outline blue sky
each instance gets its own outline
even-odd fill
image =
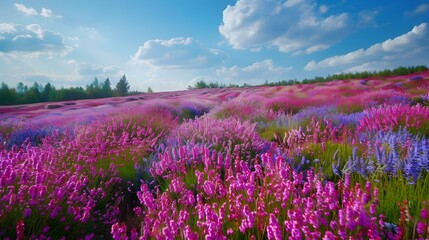
[[[429,65],[429,1],[417,1],[393,0],[389,1],[349,0],[336,1],[318,0],[238,0],[194,0],[86,1],[76,0],[72,2],[56,1],[17,1],[1,0],[0,5],[0,81],[14,87],[19,81],[31,85],[36,81],[43,84],[51,81],[56,87],[85,86],[96,77],[103,82],[108,76],[114,85],[125,73],[133,90],[146,90],[149,86],[156,91],[180,90],[201,80],[208,82],[262,84],[265,80],[272,81],[309,78],[342,72],[377,70],[413,65]]]

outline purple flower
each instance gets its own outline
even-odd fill
[[[30,208],[26,208],[25,210],[24,208],[24,214],[23,212],[24,218],[27,218],[31,215],[32,211]]]
[[[270,215],[268,227],[267,225],[267,235],[268,239],[282,240],[282,231],[276,216],[275,215],[271,213]]]
[[[418,234],[421,235],[425,234],[427,228],[426,224],[421,221],[419,222],[418,223],[416,229]]]
[[[216,193],[215,189],[215,185],[212,181],[206,180],[204,183],[203,188],[205,193],[209,196],[210,196],[210,197],[215,195]]]
[[[422,219],[428,219],[428,210],[426,209],[422,209],[420,215]]]

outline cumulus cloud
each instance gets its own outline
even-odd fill
[[[219,26],[219,31],[227,40],[232,47],[238,49],[258,49],[262,47],[273,47],[282,52],[291,52],[297,54],[308,54],[328,48],[343,38],[348,34],[349,30],[350,17],[347,13],[343,13],[334,15],[322,16],[322,14],[326,14],[328,7],[323,5],[319,6],[312,0],[289,0],[285,1],[281,0],[270,1],[258,0],[240,0],[233,6],[228,6],[223,12],[223,24]]]
[[[63,38],[60,34],[45,30],[43,30],[39,24],[31,24],[26,26],[18,24],[0,23],[0,52],[6,53],[17,52],[25,53],[44,54],[52,55],[57,54],[65,55],[71,51],[71,48],[65,45],[63,41]]]
[[[216,49],[204,49],[199,42],[191,38],[179,37],[181,38],[173,38],[166,40],[162,40],[158,39],[146,41],[143,45],[139,47],[136,53],[132,57],[132,62],[137,63],[144,63],[156,68],[164,68],[191,69],[208,67],[217,64],[222,58],[222,53]]]
[[[53,14],[52,10],[44,8],[43,7],[40,13],[40,16],[47,18],[54,18],[61,19],[62,17],[63,16]]]
[[[15,6],[18,11],[23,13],[26,15],[31,16],[35,16],[39,15],[46,18],[53,18],[60,19],[63,17],[59,15],[55,15],[50,9],[44,8],[41,9],[40,13],[36,11],[37,10],[31,7],[26,7],[25,5],[21,4],[15,3]]]
[[[29,7],[24,6],[26,5],[15,3],[15,6],[18,11],[24,13],[26,15],[38,15],[37,11],[33,8]]]
[[[77,74],[81,76],[95,76],[104,75],[102,76],[109,75],[115,75],[120,71],[114,66],[103,66],[98,64],[82,63],[77,65]]]
[[[389,39],[381,43],[375,44],[366,49],[360,49],[343,55],[339,55],[324,59],[324,60],[317,62],[313,60],[307,63],[305,69],[310,71],[322,68],[345,66],[350,66],[347,71],[368,70],[370,66],[375,66],[372,68],[377,68],[381,66],[389,67],[398,65],[427,64],[427,56],[429,53],[429,31],[427,23],[423,23],[417,26],[414,26],[412,30],[404,34],[393,39]],[[426,62],[421,62],[423,58]]]
[[[216,71],[216,75],[228,81],[236,81],[245,82],[249,83],[253,81],[257,81],[261,82],[268,79],[271,80],[279,80],[284,78],[286,73],[292,69],[292,67],[286,67],[276,66],[271,59],[267,59],[259,62],[256,62],[248,66],[244,67],[240,67],[236,65],[229,67],[222,67]]]

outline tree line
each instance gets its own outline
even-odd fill
[[[381,77],[396,76],[405,75],[409,74],[424,71],[429,69],[426,66],[422,65],[421,66],[399,67],[392,70],[387,69],[380,71],[375,71],[371,72],[369,71],[350,73],[342,73],[331,75],[326,76],[328,77],[322,77],[318,76],[314,78],[310,79],[304,79],[301,81],[294,79],[287,80],[283,80],[276,82],[268,82],[268,80],[263,84],[255,86],[286,86],[300,84],[304,84],[326,82],[336,80],[359,79],[363,79],[371,77]],[[228,85],[216,83],[207,83],[204,81],[199,81],[193,86],[188,86],[188,89],[216,88],[231,88],[248,87],[253,85],[245,83],[241,85],[233,84]]]
[[[10,88],[6,83],[2,82],[0,86],[0,105],[6,105],[25,104],[43,102],[47,102],[71,100],[90,99],[103,98],[117,96],[124,96],[141,92],[130,92],[130,86],[124,74],[116,85],[116,86],[113,90],[111,84],[109,77],[101,83],[96,77],[91,84],[87,85],[85,89],[82,87],[75,87],[56,89],[50,82],[43,86],[43,85],[36,82],[31,86],[29,87],[21,82],[17,84],[16,88]]]

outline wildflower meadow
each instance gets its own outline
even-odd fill
[[[151,93],[130,97],[59,102],[54,109],[42,103],[29,105],[0,107],[0,239],[267,239],[429,239],[429,71],[399,77],[341,80],[321,83],[284,86],[217,89],[197,89],[181,92]]]

